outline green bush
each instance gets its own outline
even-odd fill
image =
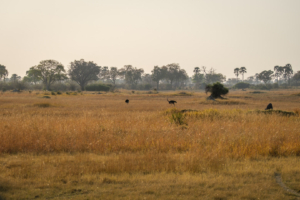
[[[109,91],[111,86],[111,85],[100,84],[94,83],[96,84],[90,84],[85,87],[86,90],[89,91]]]
[[[217,82],[212,85],[207,85],[205,89],[206,93],[210,92],[212,97],[217,98],[222,98],[221,95],[225,95],[229,92],[228,88],[224,87],[224,85],[219,82]]]
[[[177,125],[187,125],[186,118],[185,120],[185,115],[181,112],[175,112],[171,114],[170,119],[171,123],[175,123]]]

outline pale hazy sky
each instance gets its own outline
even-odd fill
[[[300,70],[300,0],[0,0],[0,64],[6,66],[10,74],[16,73],[23,76],[30,67],[38,64],[41,60],[52,59],[59,61],[68,69],[71,61],[82,59],[95,62],[101,66],[114,66],[119,68],[129,64],[139,68],[144,68],[149,74],[155,65],[161,66],[171,63],[177,63],[191,75],[195,66],[214,67],[218,73],[223,73],[228,78],[234,77],[233,68],[245,66],[248,70],[247,77],[261,71],[272,69],[276,65],[291,64],[295,72]]]

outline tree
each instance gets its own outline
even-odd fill
[[[195,67],[193,71],[194,73],[193,77],[192,75],[192,80],[196,85],[196,87],[199,87],[202,81],[203,83],[204,79],[204,74],[199,73],[201,72],[201,71],[199,67]]]
[[[244,82],[244,73],[247,73],[247,69],[245,67],[241,67],[239,70],[239,73],[242,74],[242,79]]]
[[[206,79],[207,83],[223,82],[226,81],[226,78],[223,74],[219,73],[215,74],[217,73],[210,73],[206,75]]]
[[[53,83],[56,81],[67,79],[67,77],[65,73],[65,70],[63,65],[57,61],[53,60],[43,60],[42,62],[41,60],[38,66],[36,66],[36,70],[38,70],[39,71],[38,76],[43,82],[44,86],[45,86],[46,90],[49,90],[52,83]]]
[[[254,76],[256,83],[257,84],[258,84],[259,78],[258,79],[259,74],[257,72]]]
[[[101,80],[106,81],[110,79],[110,77],[109,68],[106,66],[105,66],[101,68],[100,71],[99,75],[100,79],[103,79]]]
[[[40,72],[35,65],[34,67],[31,67],[27,72],[26,70],[26,75],[28,75],[24,77],[24,80],[28,82],[34,82],[35,86],[37,82],[41,80],[39,75],[40,73]]]
[[[87,62],[82,59],[80,60],[75,60],[75,61],[70,63],[70,67],[68,71],[68,75],[70,76],[71,80],[73,80],[79,84],[81,88],[81,90],[85,90],[85,87],[89,81],[96,80],[98,80],[98,76],[97,76],[100,72],[100,67],[95,63],[91,61]]]
[[[201,71],[199,67],[195,67],[193,71],[195,75],[196,73],[196,75],[200,74]]]
[[[120,75],[121,75],[125,78],[125,82],[131,86],[131,88],[136,88],[137,85],[139,80],[141,80],[141,77],[144,72],[144,70],[142,68],[138,69],[131,66],[133,65],[125,65],[123,69],[120,70]]]
[[[224,98],[220,95],[225,95],[229,92],[228,88],[224,87],[224,85],[219,82],[217,82],[212,85],[210,85],[210,84],[206,86],[205,91],[206,93],[210,92],[212,97],[215,98]]]
[[[255,78],[254,76],[250,76],[247,78],[247,82],[249,82],[251,84],[254,82]]]
[[[272,70],[268,70],[268,71],[265,70],[259,74],[258,75],[258,79],[262,81],[266,84],[271,81],[273,76],[273,72]]]
[[[168,69],[166,78],[170,81],[171,87],[172,90],[173,84],[177,79],[178,77],[178,75],[180,68],[179,64],[175,63],[171,63],[173,64],[168,64],[167,67]]]
[[[22,78],[16,74],[12,74],[11,78],[11,82],[12,81],[15,83]]]
[[[276,65],[275,67],[274,65],[274,77],[277,78],[277,85],[279,82],[279,77],[281,77],[284,71],[284,68],[280,66]]]
[[[300,80],[300,71],[297,71],[297,73],[295,73],[292,79],[294,80],[292,81],[295,81],[297,85],[299,84]]]
[[[5,66],[0,64],[0,79],[1,81],[3,77],[5,83],[5,77],[7,77],[9,73],[8,72]]]
[[[115,85],[116,80],[119,75],[119,73],[117,67],[111,67],[109,71],[109,75],[111,80],[112,80],[113,84]]]
[[[287,79],[288,81],[289,86],[290,84],[290,79],[293,73],[293,70],[291,65],[290,64],[286,64],[283,68],[284,72],[283,75],[286,81]]]
[[[159,82],[164,78],[165,78],[164,76],[163,69],[157,66],[154,66],[154,69],[150,72],[152,72],[151,76],[153,81],[156,83],[156,89],[159,90]]]
[[[234,70],[234,74],[237,76],[237,80],[238,80],[239,72],[240,74],[240,69],[239,68],[235,68]]]
[[[180,69],[177,74],[176,81],[178,83],[179,87],[183,87],[184,86],[184,82],[189,78],[185,70],[184,69]]]

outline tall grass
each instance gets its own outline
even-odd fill
[[[194,172],[201,171],[203,167],[208,165],[213,169],[222,166],[225,159],[255,158],[265,156],[300,156],[300,119],[297,115],[288,117],[275,114],[266,115],[261,113],[249,113],[247,109],[231,109],[227,106],[223,109],[198,107],[198,111],[194,111],[182,113],[180,109],[167,109],[169,106],[164,98],[160,97],[150,104],[148,97],[134,98],[128,106],[124,104],[122,94],[120,100],[115,96],[85,95],[69,96],[58,96],[45,106],[59,104],[64,106],[43,109],[44,104],[35,104],[38,106],[30,106],[32,101],[38,103],[38,97],[23,96],[22,102],[17,96],[8,95],[3,97],[16,102],[11,106],[0,104],[0,153],[28,153],[41,154],[71,152],[91,152],[106,155],[117,155],[110,158],[99,170],[108,172],[137,171],[189,171]],[[180,128],[184,125],[185,129]],[[196,101],[195,105],[199,105]]]

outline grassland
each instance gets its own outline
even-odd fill
[[[204,92],[190,92],[178,91],[153,93],[147,92],[133,92],[124,90],[119,93],[109,93],[103,94],[93,93],[52,95],[46,94],[52,98],[43,98],[44,93],[13,93],[7,92],[0,94],[0,199],[157,199],[296,199],[297,197],[283,190],[275,181],[274,172],[280,172],[285,184],[296,191],[300,191],[300,143],[299,90],[283,90],[258,93],[251,91],[231,91],[226,100],[208,101]],[[279,111],[269,114],[255,111],[264,109],[270,101],[275,109],[289,112],[295,115],[286,115]],[[167,103],[166,97],[178,101],[175,107]],[[124,102],[126,98],[131,99],[128,105]]]

